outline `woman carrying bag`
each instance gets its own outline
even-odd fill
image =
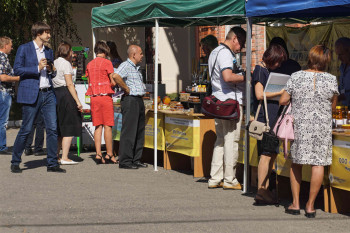
[[[253,96],[254,100],[254,108],[255,112],[259,111],[257,114],[257,121],[266,123],[268,116],[269,122],[269,126],[272,131],[273,125],[278,115],[279,109],[279,105],[278,101],[271,100],[267,100],[267,116],[265,115],[265,105],[260,103],[264,101],[264,90],[269,77],[269,73],[280,66],[283,61],[287,60],[287,54],[285,50],[282,46],[275,44],[271,44],[269,48],[264,52],[261,64],[255,67],[252,78],[252,84],[254,88]],[[255,199],[255,204],[259,205],[260,204],[266,205],[271,204],[276,204],[277,200],[269,189],[269,179],[272,169],[273,164],[278,153],[278,145],[275,149],[275,153],[272,153],[263,149],[262,141],[258,140],[258,155],[260,158],[258,168],[258,190]],[[279,96],[283,93],[283,90],[276,92],[266,92],[265,94],[267,99]],[[262,107],[258,109],[259,102]]]
[[[323,181],[324,173],[324,166],[331,165],[332,161],[332,108],[334,111],[337,102],[338,90],[337,78],[325,71],[331,59],[331,51],[326,47],[322,45],[312,47],[309,53],[308,64],[308,69],[294,73],[288,81],[284,92],[279,101],[281,105],[287,105],[291,100],[292,104],[292,114],[294,118],[294,140],[291,145],[291,155],[292,163],[290,173],[290,178],[293,201],[285,210],[285,214],[300,215],[300,208],[299,197],[302,174],[302,167],[305,163],[312,166],[309,198],[305,208],[305,216],[309,218],[313,218],[317,215],[314,206],[315,200]]]

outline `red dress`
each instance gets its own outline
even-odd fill
[[[113,102],[111,96],[114,92],[111,87],[111,83],[110,81],[109,74],[114,73],[114,69],[111,61],[100,57],[95,58],[95,59],[88,63],[86,71],[86,76],[88,76],[89,84],[86,94],[87,95],[91,96],[91,110],[93,125],[96,126],[101,125],[114,126],[114,121]]]

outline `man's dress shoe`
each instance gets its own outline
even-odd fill
[[[139,162],[135,162],[137,163],[132,164],[138,167],[139,168],[146,168],[149,166],[147,164]]]
[[[24,153],[25,153],[26,156],[33,155],[33,151],[30,147],[29,149],[25,149]]]
[[[20,165],[11,165],[11,172],[14,173],[22,173],[22,171],[19,166]]]
[[[133,164],[127,165],[119,164],[119,168],[124,169],[138,169],[138,166],[137,166]]]
[[[47,167],[47,172],[55,172],[62,173],[66,173],[66,170],[59,167],[60,166],[56,166],[54,167]]]

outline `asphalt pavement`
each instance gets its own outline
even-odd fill
[[[78,159],[74,151],[69,156],[82,161],[77,165],[69,165],[63,166],[68,172],[64,174],[46,173],[46,156],[22,156],[21,168],[25,170],[20,174],[11,174],[10,169],[11,155],[0,155],[0,232],[11,233],[72,232],[76,233],[103,232],[280,232],[349,232],[350,218],[345,215],[325,213],[321,209],[317,209],[317,215],[315,219],[307,219],[303,214],[299,216],[285,215],[283,206],[254,206],[252,195],[245,196],[239,191],[224,190],[220,189],[209,190],[205,179],[194,178],[189,172],[167,171],[160,167],[156,173],[151,163],[148,168],[133,170],[127,170],[119,169],[117,165],[96,165],[92,158],[93,152],[84,153]],[[19,129],[8,129],[8,145],[12,146]],[[289,200],[284,200],[282,204],[286,204]]]

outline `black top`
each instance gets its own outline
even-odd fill
[[[269,72],[280,73],[290,75],[295,72],[301,70],[301,66],[295,61],[291,59],[286,60],[288,61],[283,62],[281,66],[274,70],[269,70],[263,66],[257,65],[254,70],[252,78],[252,85],[253,101],[254,112],[256,112],[259,104],[259,102],[256,97],[255,92],[255,85],[258,81],[263,85],[264,89],[268,80]],[[277,118],[279,109],[279,102],[272,100],[267,100],[267,104],[270,128],[272,128],[274,123]],[[266,122],[264,106],[263,101],[257,120],[261,122]]]

